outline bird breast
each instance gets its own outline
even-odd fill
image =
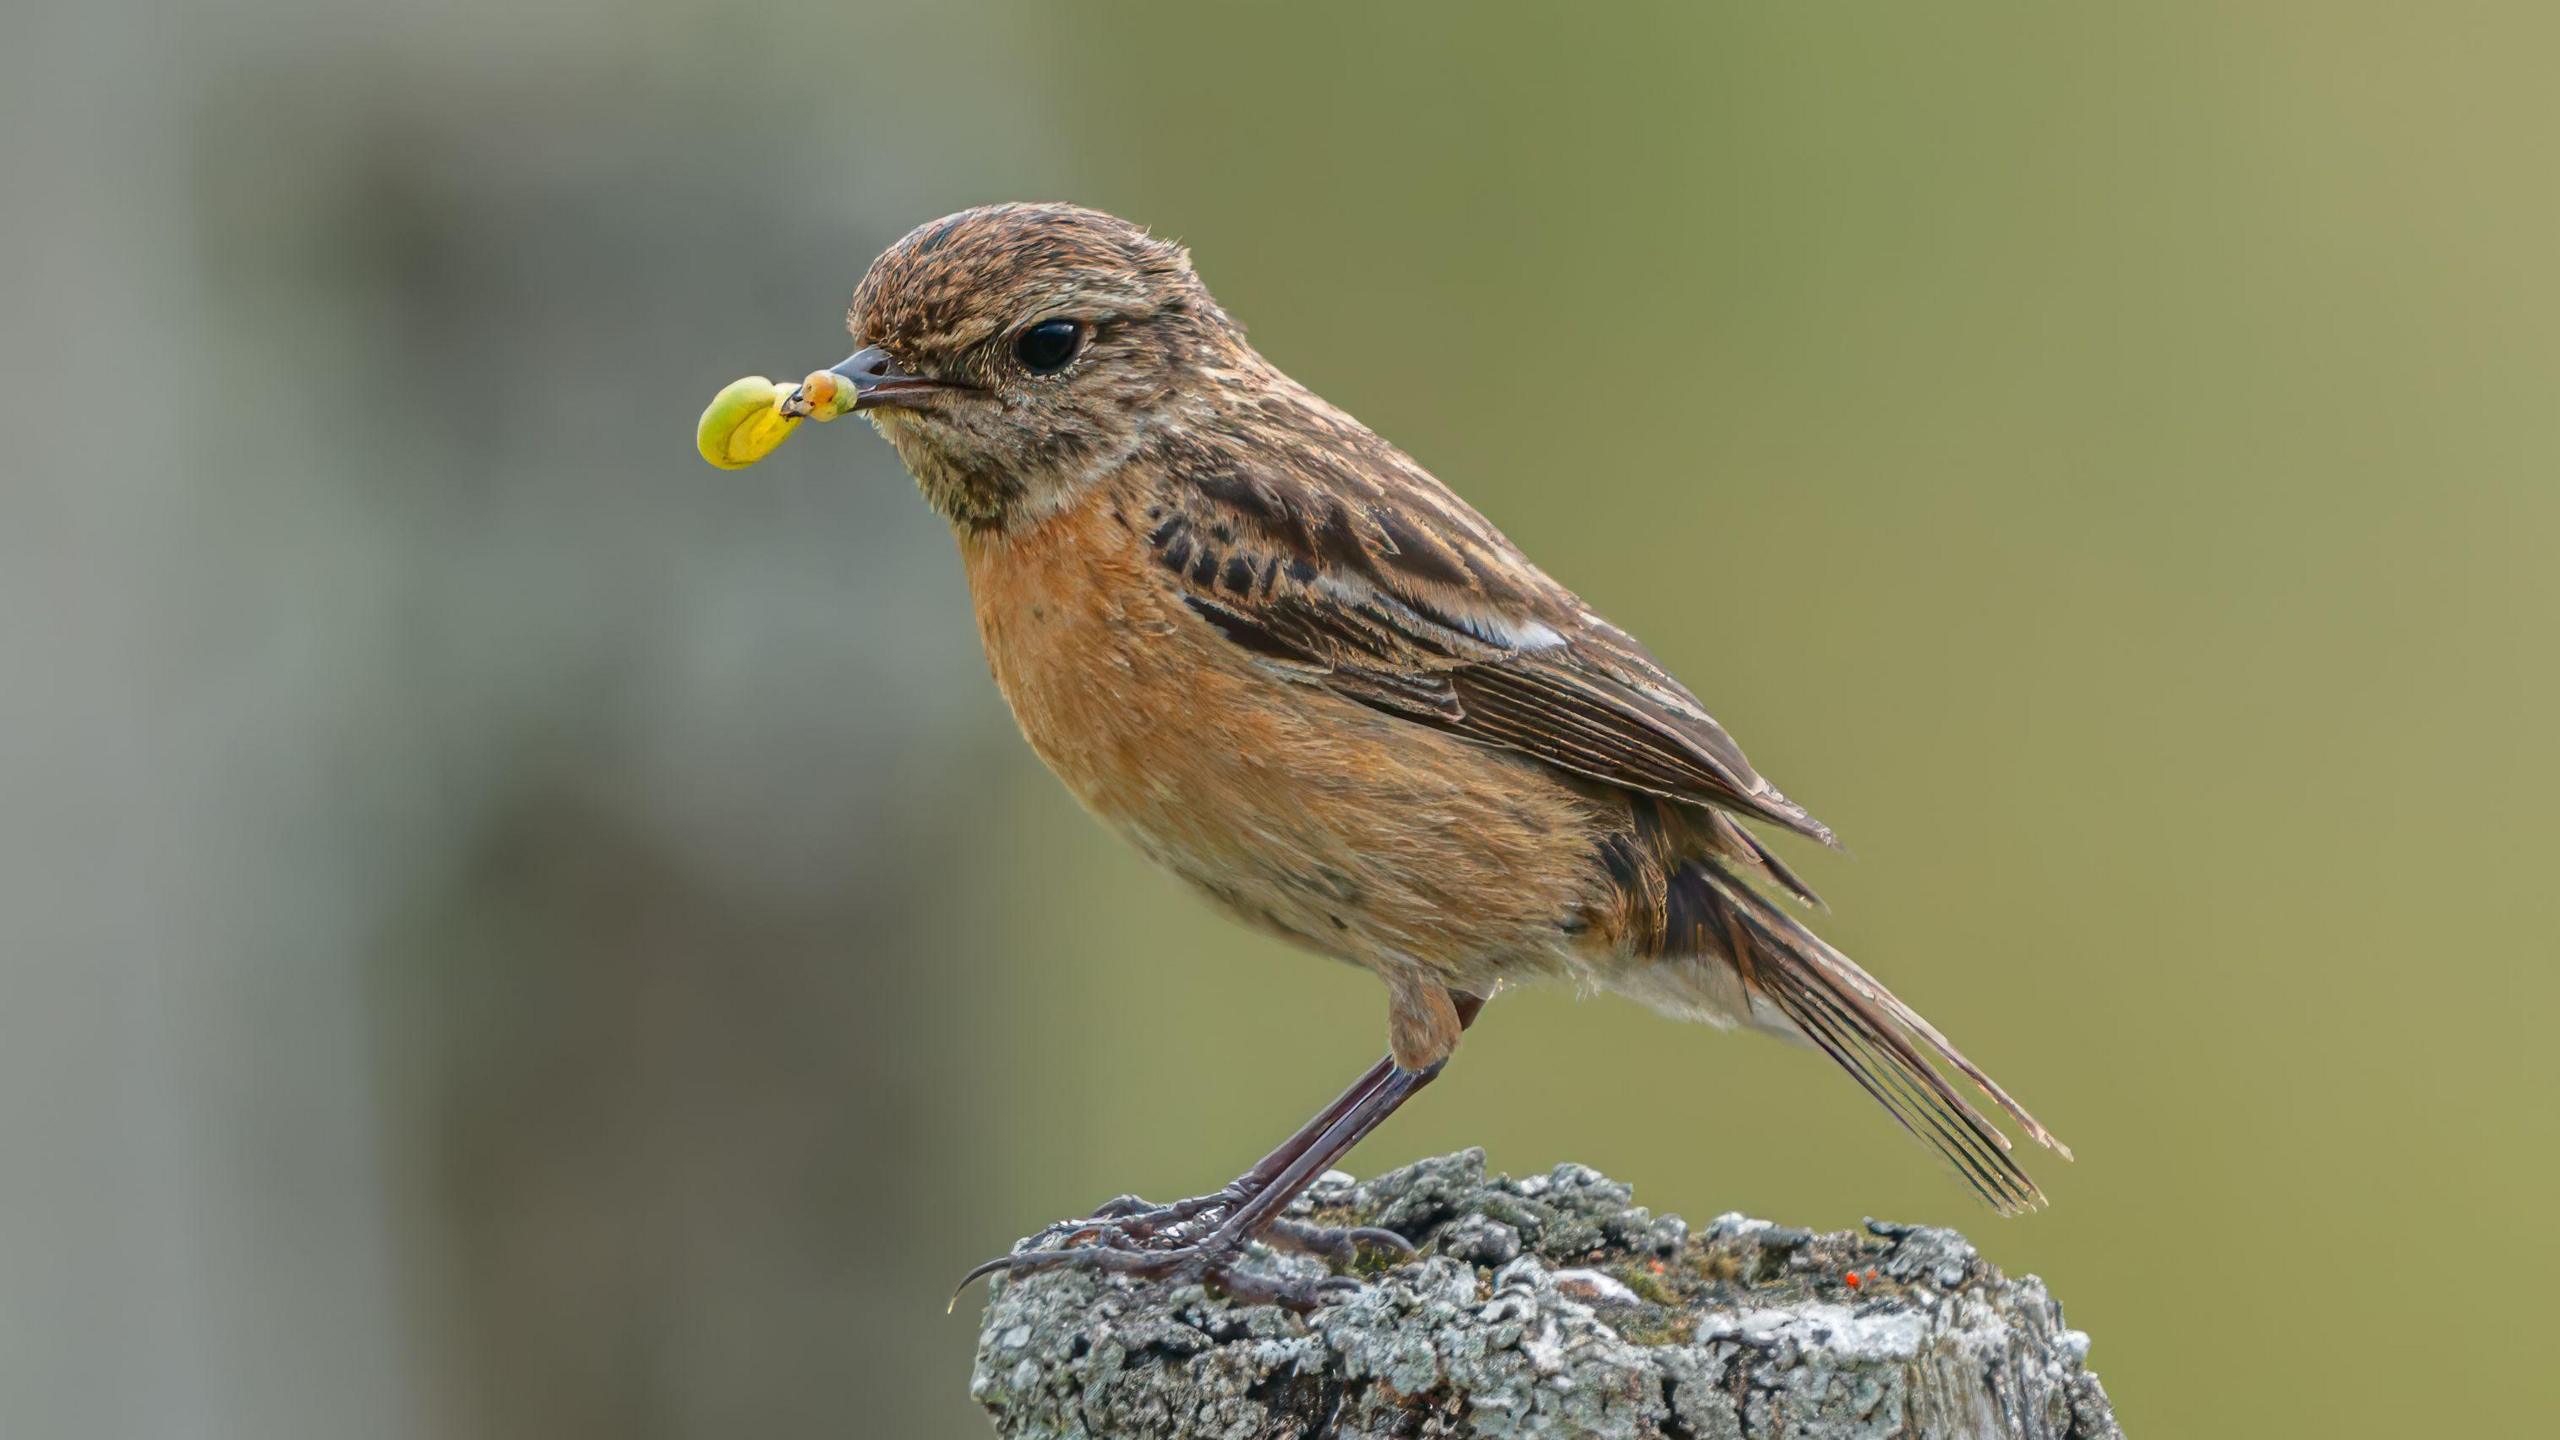
[[[1601,897],[1594,846],[1607,821],[1600,803],[1535,765],[1369,709],[1265,666],[1184,609],[1151,563],[1126,508],[1102,493],[1022,530],[964,531],[961,546],[989,665],[1028,742],[1080,801],[1147,854],[1242,920],[1323,953],[1389,973],[1412,966],[1469,989],[1567,964],[1570,937]]]

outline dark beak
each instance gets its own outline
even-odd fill
[[[861,350],[829,369],[831,373],[843,378],[853,386],[857,395],[851,409],[866,410],[912,404],[915,397],[970,388],[965,386],[902,372],[885,350],[875,346]]]

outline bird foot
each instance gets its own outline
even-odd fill
[[[1162,1236],[1176,1236],[1187,1230],[1211,1228],[1250,1198],[1254,1192],[1235,1183],[1218,1191],[1165,1204],[1154,1204],[1137,1195],[1122,1195],[1104,1203],[1085,1220],[1064,1222],[1043,1233],[1043,1238],[1053,1234],[1068,1237],[1100,1229],[1114,1237],[1143,1245]]]
[[[1232,1184],[1214,1193],[1159,1205],[1130,1194],[1108,1201],[1085,1220],[1062,1222],[1035,1238],[1069,1244],[1083,1241],[1120,1249],[1176,1249],[1205,1240],[1258,1192],[1243,1184]],[[1275,1249],[1319,1257],[1341,1266],[1354,1264],[1363,1247],[1405,1258],[1415,1254],[1414,1247],[1396,1232],[1378,1227],[1330,1227],[1275,1215],[1261,1221],[1247,1236]],[[1059,1248],[1051,1245],[1035,1245],[1034,1249]]]
[[[1234,1214],[1254,1193],[1233,1185],[1213,1194],[1155,1206],[1136,1196],[1117,1197],[1086,1219],[1064,1222],[1041,1232],[1027,1249],[982,1263],[964,1276],[953,1299],[980,1278],[999,1272],[1020,1275],[1070,1269],[1203,1284],[1247,1303],[1273,1304],[1304,1312],[1360,1284],[1348,1275],[1307,1282],[1240,1268],[1248,1244],[1257,1240],[1272,1249],[1318,1257],[1339,1268],[1355,1265],[1364,1249],[1409,1258],[1415,1248],[1399,1234],[1383,1228],[1323,1226],[1283,1216],[1268,1216],[1245,1228],[1234,1223]]]

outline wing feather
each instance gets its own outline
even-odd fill
[[[1161,489],[1147,516],[1146,540],[1190,609],[1231,641],[1294,678],[1325,685],[1356,701],[1485,744],[1519,752],[1578,775],[1674,801],[1759,818],[1831,845],[1832,833],[1758,774],[1729,735],[1651,655],[1535,567],[1489,523],[1412,462],[1309,395],[1310,411],[1270,432],[1273,452],[1244,457],[1192,440],[1166,442]]]

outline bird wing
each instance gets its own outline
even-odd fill
[[[1381,711],[1537,759],[1574,774],[1682,803],[1750,815],[1832,845],[1832,833],[1758,774],[1726,730],[1639,644],[1537,568],[1482,516],[1393,448],[1311,395],[1287,398],[1302,408],[1253,435],[1250,451],[1185,438],[1163,446],[1166,475],[1146,513],[1145,541],[1192,611],[1226,638],[1289,678],[1321,685]]]

